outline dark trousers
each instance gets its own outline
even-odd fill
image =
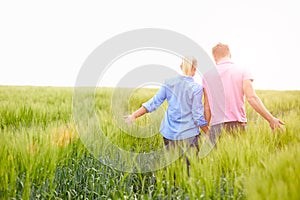
[[[199,135],[196,135],[196,136],[189,138],[181,140],[170,140],[164,137],[163,140],[164,140],[164,144],[167,150],[168,150],[173,147],[179,147],[182,155],[183,155],[186,150],[187,150],[186,148],[191,148],[196,148],[198,153],[199,149],[199,145],[198,143]],[[190,174],[189,170],[190,164],[190,162],[187,156],[185,156],[186,158],[187,170],[189,176]],[[180,148],[182,147],[184,147],[182,146],[186,147],[184,148]],[[174,173],[174,177],[175,179],[175,175]]]
[[[227,122],[218,124],[211,126],[210,131],[210,141],[214,144],[216,144],[217,139],[220,135],[222,130],[224,129],[226,132],[230,133],[234,133],[234,132],[239,130],[241,131],[245,131],[246,129],[246,122],[230,121],[232,122]]]

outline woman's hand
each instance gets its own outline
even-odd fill
[[[128,115],[124,116],[125,123],[130,124],[132,124],[135,120],[135,119],[134,115]]]
[[[146,108],[142,106],[143,107],[141,107],[132,114],[130,115],[124,116],[124,119],[127,124],[132,124],[135,120],[137,118],[142,116],[147,113],[147,112]]]

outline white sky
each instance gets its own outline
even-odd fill
[[[168,0],[157,0],[145,1],[141,0],[81,1],[60,1],[56,0],[48,1],[15,1],[0,1],[0,85],[74,86],[77,75],[84,61],[93,50],[108,39],[123,32],[141,28],[160,28],[172,30],[185,35],[195,41],[210,54],[212,47],[219,42],[228,43],[231,49],[233,61],[251,70],[255,78],[255,89],[300,90],[300,81],[298,72],[300,67],[299,57],[300,49],[300,20],[299,4],[296,0],[276,1],[251,0],[247,1],[231,0],[209,0],[205,1],[195,0],[176,1]],[[102,81],[104,85],[115,84],[129,68],[124,66],[123,70],[107,71],[107,78]],[[161,55],[153,58],[158,65],[167,62],[158,59],[159,57],[168,58]],[[151,60],[144,63],[140,61],[133,63],[129,62],[132,67],[142,64],[148,64]],[[173,64],[178,62],[171,61],[167,63]],[[123,58],[128,64],[129,59]],[[121,68],[116,64],[115,69]],[[138,59],[138,55],[131,55]]]

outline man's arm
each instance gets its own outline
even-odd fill
[[[249,103],[257,113],[259,113],[264,119],[268,121],[271,128],[273,130],[277,128],[281,128],[281,125],[284,125],[284,122],[274,117],[265,107],[261,100],[257,95],[253,87],[252,82],[250,79],[248,80],[244,80],[243,83],[243,90],[247,100]]]
[[[204,87],[204,116],[209,126],[211,119],[211,112],[209,104],[208,95],[206,90]]]

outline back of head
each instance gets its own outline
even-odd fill
[[[212,54],[216,62],[217,62],[223,58],[228,58],[226,57],[230,58],[231,56],[230,50],[228,45],[220,43],[219,43],[214,47],[212,49]]]
[[[195,71],[197,67],[197,62],[196,58],[192,57],[187,57],[183,58],[181,66],[180,66],[182,71],[184,75],[190,76],[194,73],[192,72]]]

